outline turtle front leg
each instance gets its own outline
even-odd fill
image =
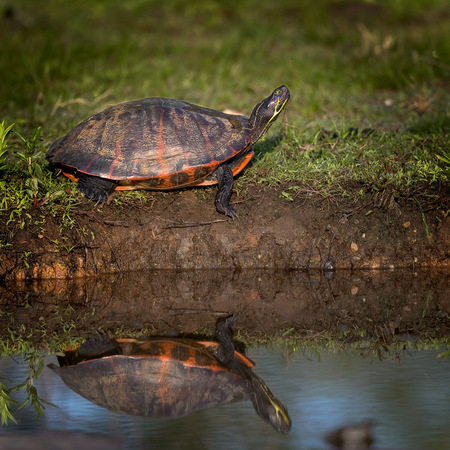
[[[230,216],[233,220],[238,217],[238,215],[234,208],[229,204],[232,195],[233,177],[233,173],[231,167],[227,164],[222,164],[215,170],[215,174],[217,178],[218,182],[218,190],[215,199],[215,205],[218,212],[227,216]]]
[[[114,180],[110,180],[89,175],[80,173],[78,180],[78,187],[81,192],[90,200],[96,202],[96,205],[102,206],[115,189],[119,181]]]
[[[233,339],[233,331],[231,327],[236,323],[238,317],[237,315],[233,315],[228,317],[218,319],[216,323],[216,336],[219,343],[219,347],[216,355],[220,362],[224,363],[230,363],[234,361],[235,355],[235,347]]]

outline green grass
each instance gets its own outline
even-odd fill
[[[212,2],[208,0],[154,2],[135,0],[120,3],[103,0],[70,2],[51,0],[39,4],[31,0],[1,1],[0,6],[0,34],[2,45],[0,96],[0,121],[4,121],[0,152],[0,207],[11,218],[22,217],[31,206],[40,206],[52,209],[73,205],[81,197],[69,182],[52,180],[43,157],[52,141],[68,131],[81,120],[113,103],[150,96],[166,96],[184,99],[218,109],[232,108],[249,115],[254,105],[283,82],[291,89],[292,97],[284,121],[276,124],[268,137],[257,145],[256,169],[248,171],[243,179],[268,184],[290,182],[294,189],[307,187],[322,195],[353,196],[349,186],[359,183],[363,191],[383,192],[387,189],[392,195],[408,197],[420,187],[435,188],[448,182],[450,163],[450,129],[448,80],[450,73],[450,11],[446,0],[349,1],[345,0],[293,1],[248,0]],[[375,129],[370,136],[343,138],[350,127]],[[322,133],[322,129],[339,133],[340,139]],[[66,187],[71,190],[74,200],[67,200]]]

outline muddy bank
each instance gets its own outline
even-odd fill
[[[3,310],[11,320],[10,327],[24,330],[44,328],[45,335],[60,333],[65,329],[76,324],[77,334],[88,336],[99,330],[110,332],[120,329],[148,330],[152,334],[189,333],[204,329],[213,334],[215,321],[220,315],[239,314],[238,329],[243,329],[251,336],[272,336],[291,330],[307,338],[325,332],[347,333],[348,337],[361,337],[361,331],[364,335],[388,338],[407,333],[430,337],[447,336],[450,330],[450,275],[448,271],[414,272],[410,270],[380,271],[338,271],[330,278],[320,271],[223,270],[171,271],[150,271],[100,276],[92,279],[11,281],[0,287]]]
[[[374,198],[334,202],[331,198],[323,199],[293,193],[291,202],[281,197],[289,186],[270,189],[259,186],[247,186],[233,198],[241,220],[235,223],[216,213],[214,206],[215,189],[188,190],[166,193],[146,193],[148,201],[139,205],[136,201],[111,202],[99,210],[85,199],[71,212],[70,222],[61,217],[53,217],[38,208],[32,210],[24,228],[14,230],[6,226],[6,214],[2,218],[2,225],[8,230],[1,235],[3,246],[0,255],[0,275],[4,280],[17,279],[75,278],[128,271],[155,269],[322,269],[326,262],[339,269],[368,269],[410,267],[450,267],[450,224],[443,208],[434,208],[424,214],[416,202],[398,203],[392,200],[381,202]],[[448,199],[443,198],[441,204],[448,204]],[[113,194],[120,199],[121,192]]]

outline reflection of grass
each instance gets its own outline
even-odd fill
[[[42,317],[28,325],[16,322],[13,314],[0,311],[0,321],[5,324],[0,335],[0,358],[9,356],[22,359],[22,363],[27,369],[27,376],[23,382],[12,386],[9,380],[0,377],[0,416],[2,425],[7,424],[10,420],[15,422],[14,411],[23,407],[33,408],[36,413],[36,419],[43,415],[45,407],[52,404],[39,397],[34,381],[41,376],[44,366],[44,355],[57,353],[69,346],[74,348],[82,339],[74,337],[75,322],[83,325],[93,313],[87,312],[81,316],[69,305],[64,308],[54,305],[52,318],[50,313],[46,318]],[[26,397],[22,404],[18,404],[13,398],[15,390],[25,392]],[[31,308],[26,296],[22,308]],[[53,321],[54,327],[49,326],[48,323]]]
[[[309,359],[321,360],[321,355],[329,353],[358,352],[361,358],[372,360],[399,360],[410,355],[410,351],[441,350],[449,347],[450,343],[449,338],[431,338],[417,334],[417,339],[405,341],[402,337],[386,339],[386,336],[368,337],[364,330],[359,330],[360,338],[357,338],[356,332],[347,332],[337,333],[327,332],[309,333],[309,336],[303,336],[297,331],[291,329],[277,336],[252,337],[238,332],[237,338],[245,343],[247,347],[258,346],[264,346],[270,348],[275,348],[280,351],[288,363],[291,358],[299,354]],[[446,358],[450,356],[450,351],[446,350],[436,356],[440,358]]]

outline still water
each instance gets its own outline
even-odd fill
[[[292,429],[287,435],[280,434],[258,417],[249,401],[220,406],[175,419],[153,419],[128,416],[112,413],[91,403],[69,389],[57,375],[46,367],[36,385],[40,397],[56,405],[46,407],[45,415],[36,422],[34,411],[24,408],[15,414],[18,422],[0,430],[0,448],[7,448],[4,439],[8,432],[20,432],[14,439],[18,446],[22,437],[33,434],[32,441],[37,442],[35,433],[44,432],[47,441],[61,432],[67,446],[73,437],[87,434],[104,437],[108,441],[102,446],[95,440],[83,448],[163,449],[328,449],[323,436],[334,428],[367,420],[374,420],[375,449],[450,449],[450,359],[437,359],[437,350],[402,352],[399,358],[379,360],[371,357],[363,358],[356,351],[332,353],[322,351],[320,355],[297,352],[287,358],[276,348],[253,347],[246,354],[256,363],[254,371],[288,409],[292,422]],[[26,370],[10,358],[2,358],[0,362],[0,375],[17,384],[26,377]],[[57,363],[56,357],[47,357],[46,364]]]

